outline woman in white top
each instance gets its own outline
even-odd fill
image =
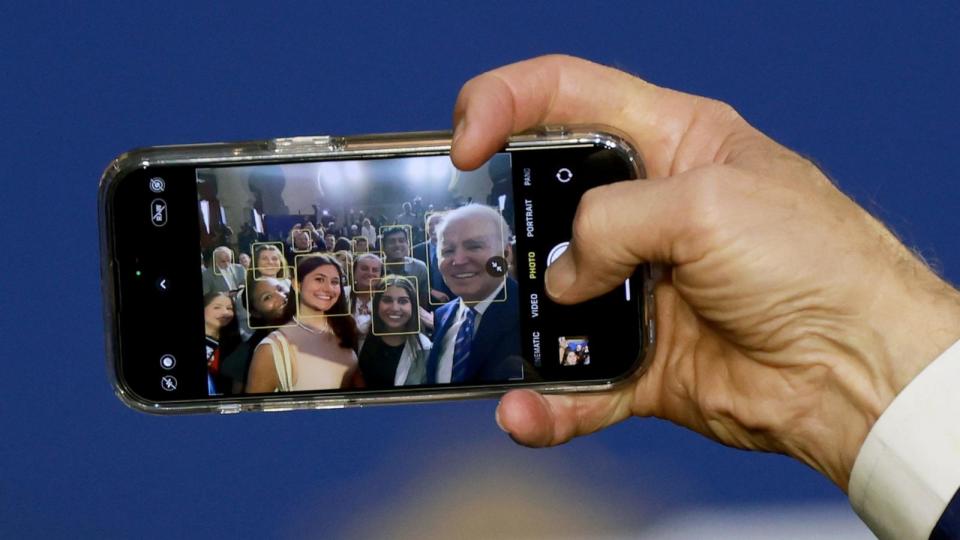
[[[359,356],[359,365],[367,386],[371,388],[387,388],[397,386],[425,384],[426,380],[426,362],[432,345],[429,339],[422,333],[418,314],[418,294],[413,280],[400,276],[389,276],[383,279],[383,287],[374,293],[372,326],[371,333],[366,337]]]
[[[297,312],[292,326],[277,329],[266,337],[257,347],[254,353],[246,388],[247,393],[262,393],[347,388],[363,385],[357,366],[356,346],[357,332],[344,289],[344,274],[338,262],[328,255],[319,254],[300,258],[296,271]]]

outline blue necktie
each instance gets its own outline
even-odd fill
[[[475,321],[477,313],[473,308],[467,308],[464,320],[456,335],[451,376],[451,382],[464,382],[469,374],[469,367]]]

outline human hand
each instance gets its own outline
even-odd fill
[[[669,264],[666,279],[656,286],[658,344],[646,372],[626,385],[598,394],[542,396],[525,389],[505,394],[497,411],[498,423],[518,442],[532,446],[556,445],[632,416],[660,416],[731,446],[788,454],[808,464],[845,490],[854,461],[867,432],[895,395],[960,334],[960,299],[957,292],[930,271],[882,225],[842,193],[814,165],[755,130],[725,103],[657,87],[620,71],[570,57],[549,56],[506,66],[472,79],[462,89],[455,108],[452,159],[460,169],[476,168],[501,148],[509,134],[543,124],[605,124],[623,131],[642,154],[651,180],[623,182],[592,189],[582,198],[574,221],[570,248],[546,271],[548,293],[559,303],[576,303],[605,293],[624,281],[641,261]]]
[[[420,306],[418,309],[419,318],[422,326],[429,330],[433,330],[434,326],[434,317],[433,313]]]
[[[447,303],[450,299],[448,295],[441,291],[436,289],[431,289],[431,297],[436,301],[440,303]]]

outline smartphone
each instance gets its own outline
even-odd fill
[[[457,171],[450,159],[450,132],[284,138],[254,142],[155,147],[123,153],[108,166],[99,185],[102,267],[109,375],[118,398],[137,410],[158,413],[269,411],[493,396],[521,386],[549,393],[605,390],[639,372],[655,342],[651,272],[645,265],[610,293],[574,306],[553,303],[544,290],[544,271],[568,245],[578,201],[587,190],[605,183],[643,179],[643,162],[624,137],[605,127],[545,127],[512,137],[502,150],[476,171]]]

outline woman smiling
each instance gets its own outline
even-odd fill
[[[362,385],[357,368],[357,357],[354,351],[357,339],[355,322],[350,314],[344,287],[345,278],[339,263],[332,257],[325,255],[315,255],[301,258],[296,268],[295,288],[297,304],[292,326],[277,329],[268,335],[255,350],[246,387],[247,393],[261,393],[343,388]]]
[[[360,353],[359,365],[367,386],[375,388],[422,384],[426,381],[426,360],[432,345],[429,339],[420,332],[418,313],[419,309],[415,278],[389,276],[376,285],[372,303],[372,328],[364,343]]]

